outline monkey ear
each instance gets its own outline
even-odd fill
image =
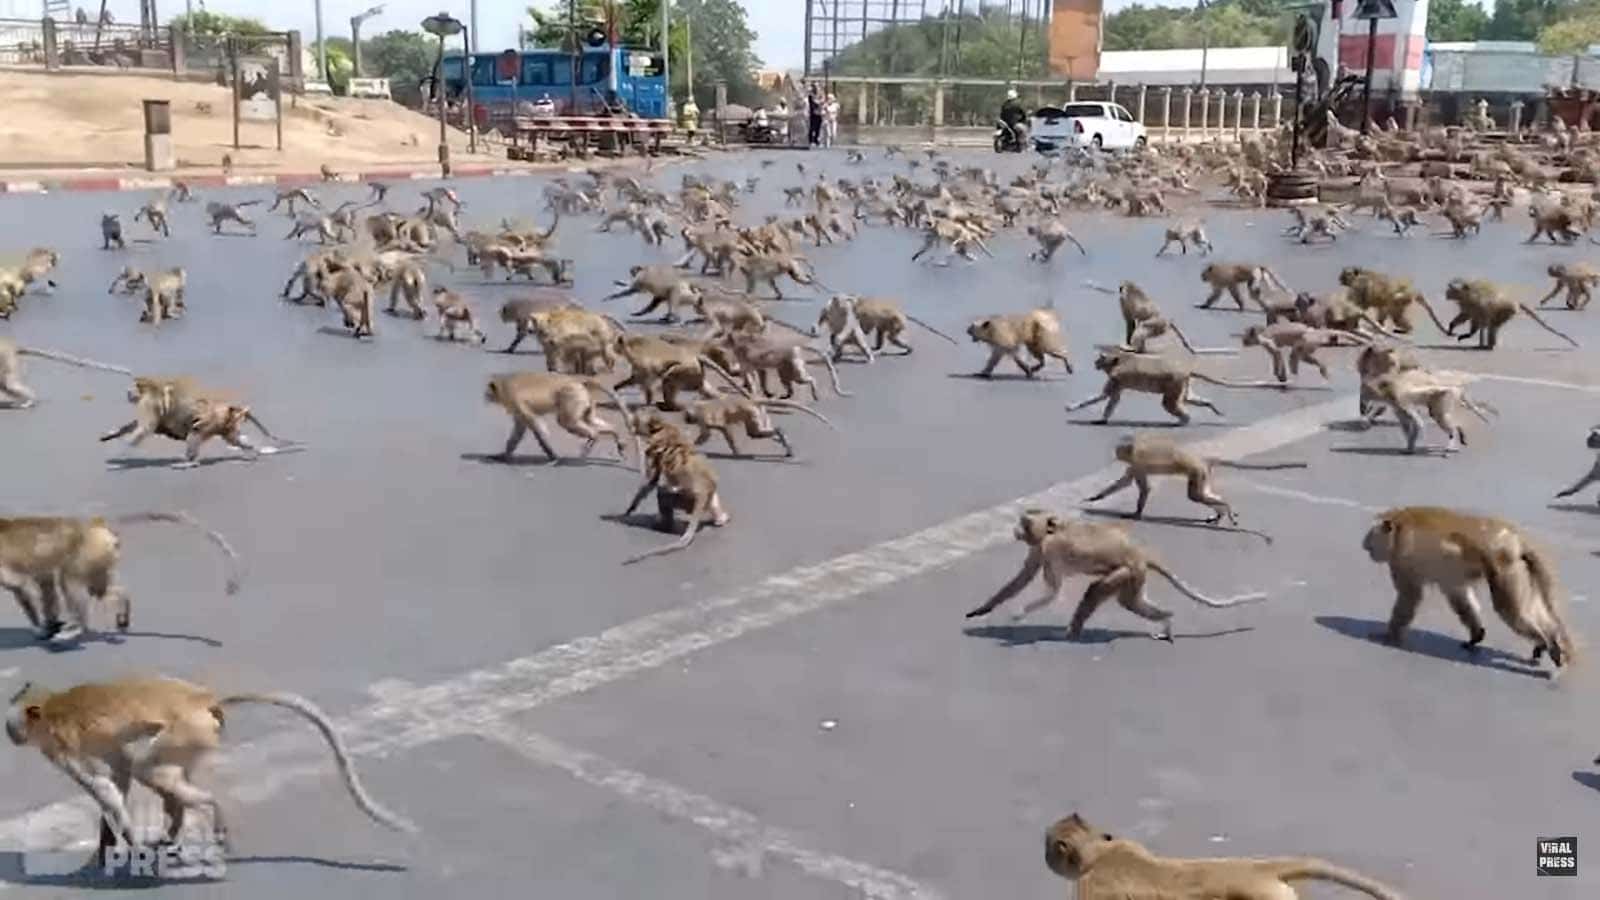
[[[1114,841],[1115,839],[1112,834],[1106,833],[1102,833],[1101,838],[1105,841]]]
[[[24,714],[28,722],[37,722],[42,716],[42,711],[40,706],[36,705],[30,705],[25,708]]]

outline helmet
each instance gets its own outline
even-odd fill
[[[1006,93],[1007,99],[1018,99],[1018,93],[1015,88],[1008,88]]]

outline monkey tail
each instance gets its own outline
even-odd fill
[[[1264,593],[1249,593],[1223,599],[1213,599],[1199,592],[1185,583],[1158,561],[1152,560],[1147,563],[1150,568],[1160,574],[1176,589],[1192,600],[1213,608],[1223,608],[1243,604],[1263,601],[1268,596]]]
[[[550,239],[556,231],[560,221],[560,210],[558,206],[553,212],[553,220],[549,228],[540,235],[540,241],[541,243]]]
[[[1178,339],[1182,345],[1190,354],[1195,355],[1199,353],[1179,328],[1174,323],[1169,320],[1167,324],[1168,327]]]
[[[1256,463],[1249,463],[1219,458],[1208,459],[1210,465],[1241,470],[1258,471],[1266,471],[1307,468],[1309,463],[1303,462]]]
[[[1446,324],[1437,314],[1433,306],[1421,292],[1417,292],[1416,297],[1417,302],[1422,306],[1427,314],[1441,332],[1450,333]]]
[[[836,428],[831,421],[818,411],[804,404],[785,400],[768,398],[757,401],[760,405],[800,411],[820,421],[831,429]]]
[[[1385,885],[1354,872],[1322,860],[1306,858],[1280,861],[1274,866],[1278,878],[1285,882],[1300,880],[1317,880],[1330,882],[1362,892],[1378,900],[1403,900],[1401,895]]]
[[[233,207],[240,208],[250,206],[259,205],[264,201],[258,200],[249,200],[232,204]]]
[[[46,349],[18,346],[17,351],[19,355],[43,358],[83,368],[87,368],[110,372],[122,375],[126,377],[133,377],[132,371],[127,368]]]
[[[1279,289],[1286,292],[1292,292],[1283,280],[1269,267],[1261,265],[1260,269],[1264,279]]]
[[[1553,632],[1551,636],[1565,657],[1564,664],[1571,664],[1577,660],[1579,648],[1565,622],[1556,578],[1553,569],[1545,555],[1535,548],[1525,547],[1521,558],[1540,594],[1540,599]]]
[[[633,426],[634,421],[631,407],[616,391],[612,386],[606,384],[598,378],[591,377],[586,379],[586,383],[590,390],[600,392],[612,401],[617,407],[624,417],[624,426],[631,435],[639,471],[642,475],[645,467],[644,452],[640,438]]]
[[[272,433],[247,407],[244,413],[244,418],[262,432],[262,434],[279,446],[302,446],[301,442],[282,438]]]
[[[812,332],[778,318],[770,316],[763,317],[767,322],[789,330],[797,334],[808,337],[812,336]]]
[[[902,313],[908,321],[911,321],[935,335],[945,340],[954,346],[959,346],[958,342],[952,337],[936,328],[924,321],[908,313]]]
[[[230,595],[237,593],[242,581],[242,575],[239,563],[239,554],[221,533],[206,526],[186,512],[158,512],[134,513],[116,517],[109,520],[118,525],[154,522],[163,522],[186,525],[198,531],[220,549],[227,561],[227,570],[226,593]]]
[[[1192,378],[1206,383],[1224,387],[1245,389],[1250,388],[1268,388],[1278,390],[1284,389],[1284,385],[1275,381],[1257,381],[1243,382],[1217,378],[1197,371],[1189,373]]]
[[[820,362],[824,364],[829,372],[833,388],[839,397],[854,397],[853,393],[844,391],[841,386],[836,368],[829,355],[814,346],[804,345],[803,349],[808,350],[815,354]]]
[[[708,357],[702,355],[698,357],[701,365],[716,373],[721,377],[738,393],[748,399],[753,399],[747,389],[742,384],[723,368]],[[677,365],[664,370],[662,377],[667,377]]]
[[[1546,330],[1560,338],[1576,349],[1580,346],[1577,341],[1565,333],[1558,330],[1539,317],[1535,311],[1525,303],[1517,303],[1518,307],[1538,324]]]
[[[269,693],[239,693],[220,698],[216,705],[220,707],[250,703],[271,705],[293,711],[312,723],[329,744],[342,778],[356,805],[374,821],[398,831],[415,833],[419,830],[414,824],[381,806],[366,791],[359,781],[347,749],[325,713],[307,699],[291,693],[273,692]]]

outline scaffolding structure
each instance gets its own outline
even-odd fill
[[[958,74],[962,26],[977,19],[1001,16],[1021,22],[1028,41],[1045,41],[1052,4],[1049,0],[805,0],[804,69],[806,77],[824,74],[843,52],[875,33],[893,27],[923,26],[937,29],[940,74]],[[927,51],[910,46],[907,57],[885,60],[886,71],[872,74],[896,75],[912,71],[917,62],[910,54]]]

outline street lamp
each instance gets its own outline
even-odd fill
[[[353,59],[353,77],[362,77],[361,52],[361,40],[360,31],[362,23],[366,20],[382,13],[385,5],[380,4],[350,18],[350,22],[352,33]]]
[[[450,177],[450,153],[447,134],[447,101],[442,72],[442,65],[446,38],[463,33],[466,25],[443,11],[424,19],[421,24],[423,30],[439,38],[439,47],[434,70],[435,93],[439,108],[439,131],[438,158],[443,177]],[[466,89],[467,115],[470,121],[472,116],[471,95],[471,59],[464,54],[462,73]]]
[[[1197,9],[1200,15],[1199,23],[1202,39],[1202,54],[1199,85],[1202,90],[1206,87],[1209,49],[1209,29],[1205,15],[1208,8],[1207,0],[1197,0]]]

